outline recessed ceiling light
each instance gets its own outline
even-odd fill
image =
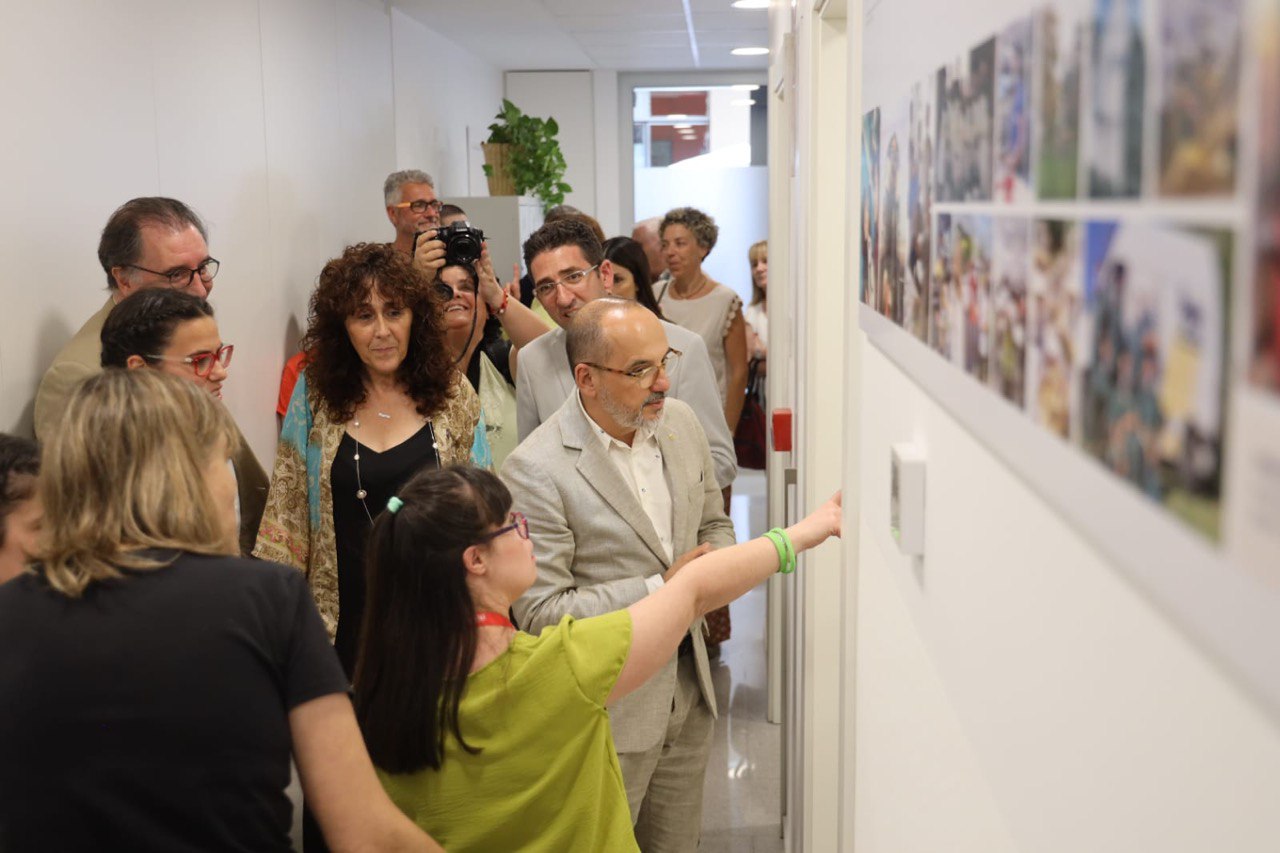
[[[730,102],[730,106],[748,107],[753,105],[756,103],[754,99],[746,98],[742,99],[737,99]]]
[[[759,84],[734,84],[729,88],[739,91],[753,91],[759,88]]]
[[[769,54],[769,48],[765,47],[739,47],[731,50],[731,54],[737,56],[757,56]]]
[[[664,114],[662,117],[673,120],[681,120],[690,117],[686,114]]]
[[[736,0],[731,4],[733,8],[754,10],[759,9],[767,9],[770,4],[770,0]]]
[[[677,130],[691,130],[694,125],[688,124],[676,124],[672,127]]]

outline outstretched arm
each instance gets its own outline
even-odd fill
[[[774,544],[768,538],[760,537],[744,543],[712,552],[687,564],[657,591],[627,608],[632,618],[632,641],[626,660],[607,702],[612,703],[638,688],[669,661],[691,624],[702,615],[739,597],[766,579],[779,568],[779,556]],[[837,494],[819,509],[787,530],[797,554],[841,533],[841,496]]]

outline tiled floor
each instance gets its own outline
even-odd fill
[[[762,585],[731,605],[732,632],[712,670],[720,714],[708,764],[704,795],[703,829],[700,850],[716,852],[779,853],[784,850],[780,832],[781,728],[767,722],[765,643],[766,591]],[[766,515],[765,479],[762,471],[741,471],[735,484],[731,512],[740,542],[764,532]]]

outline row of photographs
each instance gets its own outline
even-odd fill
[[[1086,451],[1115,474],[1213,540],[1220,539],[1228,292],[1231,280],[1233,236],[1229,231],[1150,221],[1072,220],[939,212],[932,223],[932,239],[908,252],[903,276],[892,273],[877,286],[864,278],[863,300],[1031,418],[1035,423]],[[888,215],[881,223],[887,234],[897,226]]]
[[[1166,0],[1154,5],[1140,0],[1054,0],[912,85],[909,97],[865,116],[863,139],[883,148],[865,179],[875,194],[882,179],[887,187],[902,181],[901,192],[940,202],[1123,199],[1142,196],[1149,73],[1156,75],[1153,128],[1157,166],[1152,191],[1163,198],[1233,196],[1237,180],[1242,0]],[[1149,50],[1143,18],[1144,4],[1151,9],[1160,38],[1156,51]]]

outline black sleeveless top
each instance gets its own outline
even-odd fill
[[[374,518],[385,509],[388,499],[416,473],[425,467],[439,465],[438,451],[433,447],[432,430],[425,424],[419,431],[403,442],[381,453],[357,443],[350,434],[344,434],[331,467],[334,527],[338,573],[339,615],[335,645],[340,660],[348,675],[353,676],[365,598],[364,556],[367,539]],[[360,457],[358,479],[354,457],[358,446]],[[355,496],[360,488],[368,492],[363,502]]]

